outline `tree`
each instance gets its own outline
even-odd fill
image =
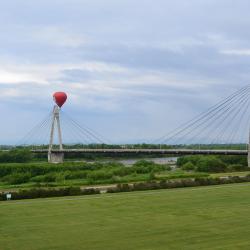
[[[228,169],[227,168],[226,164],[221,161],[221,160],[214,156],[205,156],[199,160],[196,166],[196,170],[200,172],[224,172]]]
[[[187,171],[191,170],[194,170],[195,169],[195,165],[191,162],[188,162],[184,164],[181,168],[184,170],[189,170]]]

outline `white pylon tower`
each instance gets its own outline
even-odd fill
[[[63,162],[64,158],[63,147],[62,139],[62,135],[60,121],[60,109],[65,102],[67,98],[67,97],[66,93],[62,92],[57,92],[55,93],[54,93],[53,97],[56,104],[53,109],[52,120],[51,128],[50,133],[50,137],[48,153],[48,161],[52,163],[59,163]],[[54,138],[55,132],[56,128],[57,129],[59,144],[59,150],[53,151]]]
[[[60,108],[56,105],[55,104],[53,111],[52,123],[50,133],[49,151],[49,153],[51,153],[53,146],[54,138],[55,126],[56,126],[58,134],[59,145],[59,149],[62,150],[63,150],[62,137],[62,135],[60,123]]]

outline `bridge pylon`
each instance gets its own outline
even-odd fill
[[[64,159],[63,147],[62,140],[62,135],[60,123],[60,108],[56,105],[55,104],[53,111],[52,117],[52,121],[50,133],[50,138],[48,154],[48,161],[52,163],[62,163]],[[55,152],[52,151],[54,142],[55,127],[56,128],[58,133],[59,147],[59,151]],[[60,152],[61,151],[63,152]]]
[[[52,163],[62,163],[64,159],[63,147],[62,140],[62,134],[60,122],[60,108],[56,105],[55,104],[53,111],[52,121],[51,125],[50,134],[49,148],[48,153],[48,161]],[[59,151],[55,152],[52,151],[54,142],[55,127],[57,129],[59,144]],[[60,152],[61,151],[63,152]]]
[[[62,163],[64,159],[63,145],[62,140],[62,135],[60,121],[60,109],[63,105],[67,99],[67,97],[66,93],[62,92],[56,92],[55,94],[54,92],[53,98],[56,104],[53,109],[52,120],[51,128],[50,133],[50,137],[48,153],[48,162],[55,163]],[[55,127],[57,128],[59,144],[59,150],[53,152],[53,150]]]

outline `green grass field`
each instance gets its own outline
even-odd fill
[[[190,249],[250,249],[250,184],[236,184],[230,185],[151,191],[75,197],[0,202],[0,250],[15,249],[21,250],[44,249],[66,249],[70,250],[79,249],[122,250],[139,249],[143,250]]]

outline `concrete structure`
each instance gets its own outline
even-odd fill
[[[64,153],[62,152],[48,152],[48,162],[53,163],[63,163],[64,159]]]
[[[51,128],[50,135],[50,139],[48,153],[48,162],[53,163],[62,163],[64,159],[63,145],[62,142],[62,136],[60,122],[60,108],[56,105],[55,104],[53,111]],[[55,127],[57,128],[59,144],[59,150],[54,151],[53,149],[54,139]]]
[[[54,149],[49,152],[57,154],[60,153],[68,153],[66,154],[75,153],[91,153],[96,154],[94,153],[118,154],[127,153],[136,154],[140,153],[147,154],[156,154],[177,155],[242,155],[247,156],[249,153],[250,155],[249,150],[206,150],[184,149],[61,149],[63,150],[58,149]],[[37,150],[32,150],[33,153],[45,153],[49,151],[45,149],[39,149]]]

